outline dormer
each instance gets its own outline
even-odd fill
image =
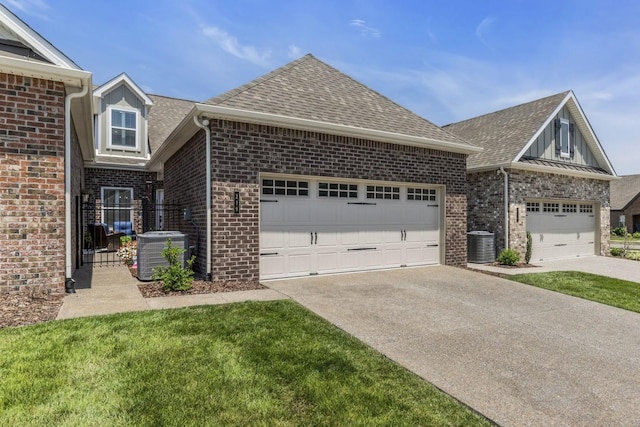
[[[95,118],[95,138],[97,161],[118,162],[118,158],[125,160],[138,160],[142,163],[150,157],[148,145],[148,114],[153,102],[126,74],[123,73],[93,91]]]

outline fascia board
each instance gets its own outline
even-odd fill
[[[558,168],[550,166],[537,165],[522,163],[514,163],[509,166],[510,169],[556,174],[581,178],[585,178],[606,181],[611,181],[621,179],[614,175],[606,175],[597,173],[565,169]]]
[[[83,70],[63,68],[55,65],[48,64],[16,58],[0,57],[0,72],[28,77],[57,81],[61,82],[74,87],[81,87],[91,83],[91,73]]]
[[[415,136],[405,135],[389,132],[330,123],[307,119],[297,118],[267,113],[243,110],[207,104],[196,104],[196,108],[205,116],[215,118],[269,125],[338,135],[398,144],[439,150],[464,154],[471,154],[481,152],[482,148],[460,143]]]

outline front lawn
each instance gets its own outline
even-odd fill
[[[560,271],[556,272],[519,274],[505,277],[512,280],[546,289],[555,291],[636,312],[640,312],[640,283],[636,283],[613,278],[575,271]]]
[[[0,329],[0,425],[13,426],[71,425],[117,426],[132,425],[148,426],[259,425],[400,425],[490,425],[487,421],[440,391],[345,333],[291,301],[275,301],[196,307],[175,310],[153,311],[59,321],[19,328]]]

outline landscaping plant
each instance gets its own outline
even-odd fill
[[[192,267],[195,260],[195,255],[187,260],[187,267],[183,265],[181,259],[186,250],[172,245],[171,239],[167,239],[166,247],[160,252],[170,266],[161,266],[154,269],[152,279],[161,281],[164,292],[177,291],[186,291],[191,289],[194,275]]]
[[[121,240],[121,244],[120,248],[116,252],[117,256],[121,259],[124,264],[130,267],[134,264],[134,260],[137,255],[137,242],[132,240],[130,236],[124,236],[120,238]]]
[[[531,234],[528,230],[526,233],[527,244],[526,242],[525,262],[527,264],[529,264],[531,258],[532,252],[532,236]]]
[[[616,247],[612,248],[611,247],[610,252],[611,256],[615,257],[619,257],[624,255],[624,249],[622,248],[614,248]]]
[[[626,229],[623,227],[615,227],[617,228],[613,228],[611,232],[612,232],[613,235],[622,237],[623,236],[626,234]]]
[[[497,262],[502,265],[506,265],[511,266],[516,265],[520,260],[520,254],[512,249],[503,249],[500,253],[497,258]]]

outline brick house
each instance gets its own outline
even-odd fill
[[[74,215],[77,209],[84,176],[82,168],[72,168],[72,164],[77,165],[94,157],[91,109],[91,74],[80,69],[77,65],[4,7],[0,6],[0,292],[15,291],[27,287],[34,287],[55,291],[71,286],[75,263],[79,253],[77,219]]]
[[[625,176],[621,176],[619,180],[612,181],[610,190],[611,194],[611,215],[610,224],[611,228],[621,227],[625,227],[629,233],[640,232],[640,175],[629,175]]]
[[[194,106],[151,158],[148,168],[164,176],[165,199],[190,208],[195,222],[207,225],[206,256],[198,258],[196,266],[199,273],[209,275],[215,280],[251,280],[440,263],[461,266],[466,265],[466,157],[479,149],[398,105],[309,54],[243,86]]]
[[[525,255],[527,231],[531,233],[533,245],[532,260],[536,261],[608,253],[608,242],[610,227],[609,183],[616,179],[616,174],[572,90],[460,122],[448,125],[443,128],[483,148],[482,152],[470,155],[467,164],[468,200],[468,231],[486,230],[495,233],[496,251],[509,247]]]

